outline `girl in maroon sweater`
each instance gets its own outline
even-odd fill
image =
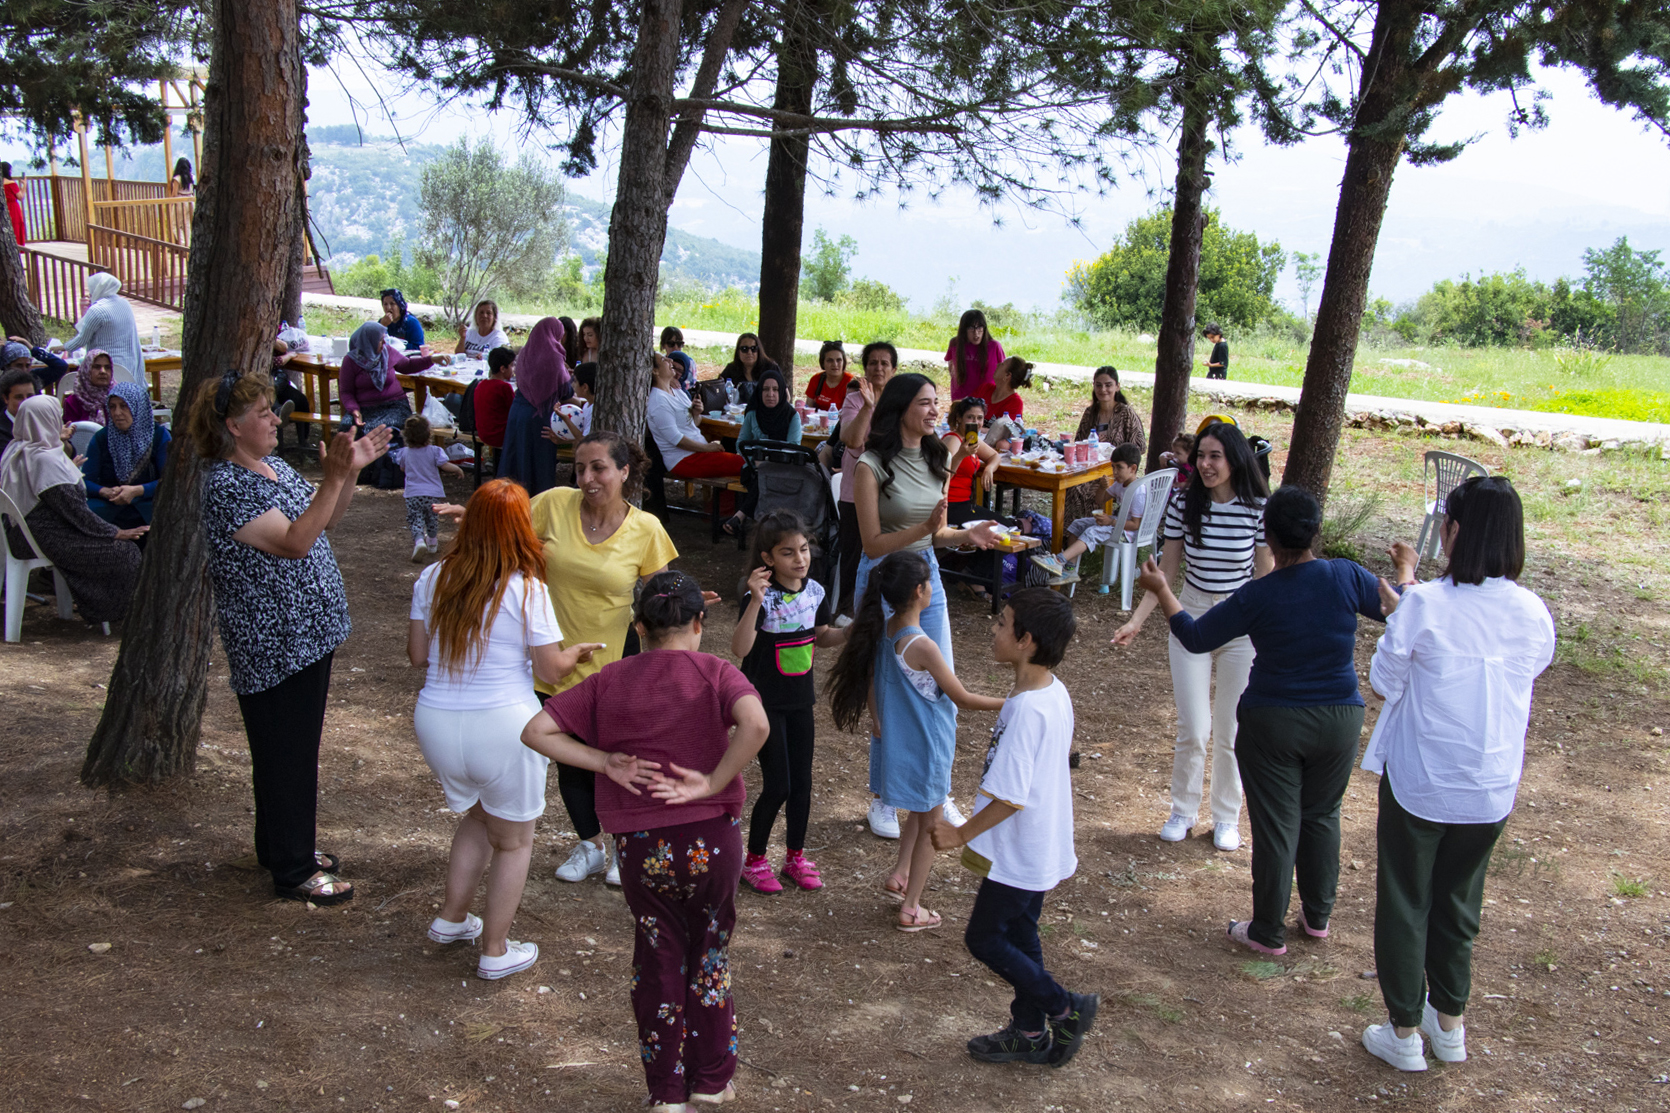
[[[647,580],[636,607],[635,624],[645,651],[608,665],[579,684],[551,697],[523,732],[523,742],[541,755],[597,772],[596,807],[601,824],[616,840],[623,893],[637,923],[631,996],[639,1030],[641,1056],[655,1110],[670,1113],[690,1101],[715,1104],[735,1097],[736,1032],[728,954],[743,856],[740,819],[745,792],[741,774],[768,737],[769,724],[756,690],[733,664],[700,651],[705,605],[698,582],[682,572],[662,572]],[[669,708],[674,710],[679,729],[668,731]]]

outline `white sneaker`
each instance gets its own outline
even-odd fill
[[[1044,553],[1029,554],[1032,563],[1052,577],[1059,577],[1064,575],[1065,569],[1057,557],[1052,554]]]
[[[1194,820],[1176,813],[1172,813],[1159,832],[1159,836],[1163,841],[1172,842],[1180,842],[1187,838],[1194,824]]]
[[[414,543],[411,559],[414,563],[421,563],[428,551],[427,547],[422,539],[418,539]]]
[[[428,938],[436,943],[446,944],[477,939],[483,930],[482,921],[475,915],[467,913],[462,922],[451,922],[438,917],[433,920],[427,931]]]
[[[1361,1037],[1364,1046],[1369,1052],[1399,1070],[1409,1072],[1422,1072],[1428,1069],[1420,1033],[1416,1032],[1405,1038],[1398,1038],[1393,1025],[1389,1023],[1366,1026]]]
[[[607,869],[605,873],[605,883],[610,886],[621,887],[620,865],[612,838],[607,844]]]
[[[888,806],[878,798],[872,798],[868,814],[868,824],[873,834],[883,839],[898,839],[901,834],[896,810]]]
[[[838,614],[834,619],[832,625],[839,629],[845,628],[851,625],[853,621],[852,617],[844,614]]]
[[[1230,852],[1238,850],[1242,844],[1237,824],[1225,823],[1215,823],[1213,837],[1214,845],[1219,851]]]
[[[602,848],[588,840],[582,840],[564,864],[555,870],[556,879],[571,882],[580,882],[590,876],[604,871],[607,863],[605,853]]]
[[[948,795],[943,804],[942,813],[947,822],[955,826],[961,826],[968,822],[955,803],[953,798]]]
[[[426,539],[425,545],[428,551],[431,555],[438,554],[439,547],[438,538],[436,539]]]
[[[1448,1063],[1464,1062],[1467,1058],[1465,1043],[1465,1024],[1458,1024],[1453,1030],[1444,1031],[1440,1025],[1438,1013],[1427,1001],[1423,1006],[1423,1014],[1420,1030],[1430,1040],[1433,1054],[1440,1061]]]
[[[478,962],[478,977],[487,980],[496,980],[527,969],[537,961],[539,953],[538,944],[513,941],[507,941],[506,955],[495,957],[481,956]]]

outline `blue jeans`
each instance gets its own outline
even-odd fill
[[[1015,997],[1010,1007],[1015,1029],[1027,1032],[1043,1031],[1047,1017],[1061,1016],[1071,1007],[1068,993],[1044,967],[1038,925],[1044,893],[1015,888],[986,878],[981,882],[965,932],[965,943],[970,953],[1015,988]]]
[[[920,553],[929,564],[932,597],[928,607],[923,611],[919,625],[932,638],[944,657],[948,666],[955,668],[947,603],[936,555],[931,548]],[[855,599],[861,604],[865,592],[870,571],[880,561],[864,555],[859,560],[855,588]],[[854,610],[855,617],[858,609],[856,604]]]

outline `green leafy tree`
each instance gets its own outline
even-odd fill
[[[1417,311],[1433,341],[1450,341],[1472,347],[1534,345],[1546,336],[1552,304],[1552,293],[1545,284],[1530,280],[1522,268],[1512,272],[1481,275],[1476,281],[1469,274],[1458,281],[1440,280],[1417,302]]]
[[[1132,221],[1110,249],[1091,263],[1075,263],[1067,276],[1068,299],[1102,328],[1158,329],[1164,308],[1173,223],[1172,209],[1167,205]],[[1272,290],[1287,257],[1278,243],[1261,243],[1254,233],[1225,228],[1214,209],[1206,209],[1206,226],[1201,239],[1196,305],[1197,317],[1243,327],[1271,319],[1275,309]]]
[[[1661,251],[1636,251],[1629,244],[1627,237],[1620,237],[1610,248],[1588,249],[1582,254],[1587,273],[1583,289],[1610,307],[1613,320],[1612,346],[1623,352],[1644,352],[1658,350],[1665,332],[1665,316],[1670,307],[1670,292],[1666,286],[1666,267],[1660,260]]]
[[[1291,254],[1290,258],[1301,293],[1303,314],[1307,324],[1310,317],[1308,305],[1311,292],[1323,275],[1319,253],[1305,253],[1296,251]]]
[[[846,307],[861,311],[900,313],[905,311],[906,303],[904,298],[884,283],[866,278],[861,278],[854,281],[836,297],[836,301]]]
[[[857,252],[857,242],[851,237],[844,234],[832,240],[823,228],[818,228],[814,233],[811,254],[803,258],[801,288],[804,295],[813,300],[833,301],[848,287],[851,270],[850,262]]]
[[[423,169],[420,203],[424,224],[416,259],[434,271],[439,281],[440,303],[450,325],[461,328],[473,306],[491,290],[501,288],[518,293],[535,293],[543,287],[558,255],[568,244],[568,223],[563,211],[564,189],[558,175],[527,153],[510,166],[490,141],[483,139],[473,146],[463,139]]]
[[[1597,296],[1594,291],[1581,285],[1574,287],[1569,279],[1562,277],[1555,282],[1551,290],[1550,305],[1550,327],[1564,339],[1578,346],[1607,346],[1612,344],[1616,328],[1615,308]]]

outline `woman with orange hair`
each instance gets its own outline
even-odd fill
[[[479,939],[478,977],[494,980],[529,968],[538,958],[538,946],[507,939],[529,869],[536,818],[544,812],[547,759],[520,744],[522,728],[541,708],[533,689],[534,678],[555,684],[602,645],[579,644],[564,648],[546,584],[543,548],[533,528],[527,491],[509,479],[485,483],[467,503],[457,536],[443,558],[422,572],[414,589],[407,646],[411,665],[428,669],[413,718],[423,756],[441,782],[449,808],[464,815],[452,842],[444,904],[427,935],[440,944]],[[484,920],[469,913],[473,897],[490,864]]]

